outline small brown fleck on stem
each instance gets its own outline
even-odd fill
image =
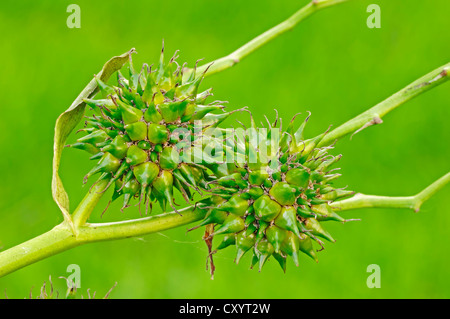
[[[373,125],[382,124],[383,122],[381,118],[377,116],[374,117],[374,118],[365,124],[360,128],[353,133],[350,138],[351,140],[353,136],[366,128],[371,126]]]
[[[208,248],[208,257],[210,265],[210,270],[211,280],[215,279],[214,278],[215,267],[213,259],[212,244],[213,237],[212,235],[214,231],[214,224],[207,224],[205,228],[205,233],[203,239],[205,242]],[[207,262],[206,268],[208,271],[208,264]]]

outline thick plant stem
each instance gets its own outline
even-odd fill
[[[196,75],[198,77],[202,75],[204,71],[208,69],[207,75],[211,75],[230,68],[239,62],[244,58],[264,45],[280,35],[292,29],[302,21],[314,13],[324,8],[344,2],[349,0],[313,0],[290,17],[284,21],[255,38],[230,54],[214,61],[203,65],[197,68]],[[187,77],[193,71],[192,69],[185,72]]]
[[[207,211],[191,206],[177,211],[181,214],[173,212],[132,220],[108,223],[101,223],[87,224],[79,228],[79,234],[78,238],[84,242],[89,242],[109,240],[119,239],[140,236],[181,226],[203,219]]]
[[[87,220],[100,199],[104,193],[104,191],[110,181],[108,179],[104,179],[99,181],[94,185],[90,189],[81,202],[72,215],[73,224],[75,225],[75,232],[79,226],[83,225]]]
[[[0,253],[0,277],[4,276],[17,270],[43,259],[83,244],[101,241],[119,239],[140,236],[182,226],[195,221],[203,219],[205,215],[205,211],[194,207],[188,207],[178,211],[183,215],[181,216],[175,212],[167,213],[155,216],[119,222],[95,224],[87,224],[77,227],[77,236],[73,233],[71,228],[65,221],[51,230],[41,235]],[[84,203],[85,207],[89,207],[88,203]]]
[[[447,63],[418,79],[403,89],[366,111],[336,128],[325,136],[318,146],[324,146],[329,145],[351,133],[354,134],[370,126],[382,123],[382,117],[404,103],[421,94],[447,81],[450,77],[450,63]]]
[[[79,245],[79,243],[72,232],[72,228],[65,221],[51,230],[43,234],[5,251],[0,254],[0,277],[4,276],[19,269],[34,263],[38,261]]]
[[[354,197],[340,201],[335,202],[331,204],[331,207],[336,210],[349,210],[363,208],[402,208],[411,209],[418,212],[422,204],[437,192],[450,182],[450,172],[449,172],[422,191],[415,196],[397,197],[367,195],[359,193],[354,196]]]
[[[0,277],[4,276],[21,268],[48,257],[83,244],[101,241],[120,239],[144,235],[178,227],[203,219],[206,214],[206,210],[190,206],[178,211],[181,215],[174,212],[132,220],[108,223],[89,223],[78,226],[76,236],[65,221],[48,232],[26,242],[0,253]],[[392,197],[357,194],[352,198],[332,203],[332,208],[336,210],[347,210],[370,207],[391,208],[406,208],[418,211],[423,203],[450,182],[450,172],[416,195],[407,197]],[[87,216],[81,212],[81,207],[91,208],[88,202],[79,204],[80,215]],[[99,200],[94,196],[87,195],[84,200],[91,201]]]

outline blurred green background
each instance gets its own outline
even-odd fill
[[[224,1],[97,1],[77,0],[81,10],[81,29],[69,29],[66,25],[68,1],[3,1],[0,5],[1,114],[0,119],[0,249],[4,250],[42,233],[63,220],[50,194],[54,122],[108,59],[135,47],[139,53],[133,57],[136,65],[157,62],[163,38],[168,55],[180,48],[180,62],[187,61],[191,67],[199,57],[209,61],[227,54],[262,32],[280,22],[304,5],[307,1],[232,0]],[[418,214],[405,210],[381,209],[350,211],[343,216],[362,220],[345,224],[333,223],[325,225],[337,240],[336,244],[326,243],[325,251],[320,252],[318,265],[303,255],[299,269],[289,260],[287,273],[283,274],[275,260],[267,263],[262,273],[249,270],[250,255],[235,266],[233,247],[215,255],[216,273],[213,281],[205,269],[207,250],[201,239],[202,229],[188,233],[185,227],[139,238],[85,245],[49,258],[0,279],[0,292],[6,290],[9,297],[24,298],[34,286],[33,295],[37,294],[40,286],[51,275],[56,288],[64,291],[65,282],[58,276],[68,276],[67,265],[78,264],[81,268],[81,290],[84,295],[89,287],[101,297],[118,281],[111,298],[450,298],[450,235],[449,186],[426,203]],[[297,112],[312,111],[306,134],[312,136],[323,131],[331,124],[335,127],[387,97],[422,75],[449,61],[449,0],[422,1],[418,0],[354,0],[347,3],[321,11],[244,60],[233,68],[206,79],[201,88],[213,87],[214,99],[229,100],[228,110],[249,106],[258,122],[266,115],[273,119],[275,107],[286,122]],[[370,128],[338,143],[335,153],[344,155],[340,163],[343,175],[338,184],[368,194],[413,195],[448,171],[450,154],[449,96],[450,84],[445,84],[408,103],[385,117],[384,124]],[[89,188],[82,186],[82,178],[92,165],[84,152],[67,148],[63,153],[61,173],[73,209]],[[101,220],[100,215],[107,202],[105,198],[94,212],[91,221],[139,217],[137,209],[128,209],[123,216],[118,210],[120,203],[111,207]],[[368,29],[366,6],[375,2],[381,6],[382,29]],[[370,289],[366,286],[367,268],[371,263],[381,266],[381,289]],[[223,125],[235,125],[234,119]]]

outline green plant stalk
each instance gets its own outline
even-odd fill
[[[197,68],[196,75],[198,77],[208,69],[207,76],[217,73],[232,67],[244,58],[275,38],[288,31],[293,29],[298,24],[314,13],[322,9],[348,1],[349,0],[313,0],[290,17],[282,22],[263,33],[230,54],[226,56],[203,65]],[[188,69],[184,76],[188,77],[193,71],[193,69]]]
[[[335,202],[329,205],[334,209],[341,211],[364,208],[402,208],[411,209],[418,212],[422,204],[450,182],[450,172],[433,183],[415,196],[397,197],[367,195],[359,193],[351,198]]]
[[[179,210],[181,216],[175,212],[168,213],[132,220],[107,223],[87,223],[76,227],[76,233],[72,232],[71,226],[65,221],[47,232],[26,242],[0,253],[0,277],[4,276],[19,269],[43,259],[83,244],[141,236],[185,225],[203,219],[207,211],[192,206]],[[342,211],[363,208],[406,208],[418,211],[423,203],[450,182],[450,173],[448,173],[416,195],[405,197],[394,197],[357,194],[352,198],[332,203],[331,208]],[[74,213],[80,216],[88,216],[97,202],[99,198],[91,192],[87,194]]]
[[[0,254],[0,277],[1,277],[38,261],[79,245],[71,229],[71,227],[65,220],[64,222],[45,233],[5,251]]]
[[[41,260],[59,253],[84,244],[101,241],[127,238],[145,235],[178,227],[203,219],[205,215],[205,211],[194,207],[187,207],[178,211],[183,215],[181,216],[175,212],[168,213],[132,220],[118,222],[93,224],[88,223],[81,226],[76,227],[76,234],[72,232],[72,227],[65,221],[43,234],[0,253],[0,277],[4,276],[17,270]],[[78,207],[85,207],[87,212],[98,198],[87,195]],[[86,212],[79,209],[78,213],[83,214]]]
[[[0,277],[11,272],[50,256],[79,245],[83,242],[79,235],[80,226],[84,224],[97,204],[103,194],[101,192],[107,184],[109,180],[101,180],[91,188],[72,215],[72,225],[66,220],[49,231],[37,237],[5,251],[0,254]]]
[[[81,225],[85,224],[98,202],[101,198],[104,192],[105,186],[106,188],[110,180],[104,179],[95,184],[91,188],[80,203],[72,215],[72,220],[74,225],[75,232]]]
[[[351,133],[355,134],[369,126],[382,123],[381,118],[404,103],[425,92],[449,80],[450,76],[450,62],[440,67],[423,76],[388,98],[359,115],[341,125],[327,134],[319,144],[318,147],[329,145]]]

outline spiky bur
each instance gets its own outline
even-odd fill
[[[233,163],[207,165],[218,178],[213,182],[217,186],[211,190],[213,196],[202,203],[210,208],[201,225],[216,225],[210,237],[223,235],[222,240],[213,253],[232,245],[237,247],[236,264],[249,250],[253,253],[251,268],[258,264],[259,271],[272,255],[285,272],[287,256],[290,256],[298,267],[300,251],[317,261],[317,257],[313,243],[317,243],[323,248],[322,239],[334,242],[333,237],[323,228],[323,222],[329,221],[347,222],[328,205],[334,201],[353,194],[353,192],[333,187],[332,182],[341,175],[330,167],[342,157],[327,154],[332,147],[316,147],[326,132],[316,138],[304,141],[302,133],[309,116],[298,129],[294,130],[294,118],[284,132],[281,126],[277,127],[277,120],[265,130],[257,130],[252,118],[251,132],[257,132],[258,138],[248,134],[241,139],[236,138],[232,144],[228,138],[225,148],[242,157]]]
[[[96,78],[101,95],[99,99],[86,99],[85,103],[96,113],[87,118],[85,129],[80,129],[87,134],[78,139],[76,143],[67,146],[84,150],[92,154],[91,159],[99,162],[85,175],[84,182],[90,177],[96,174],[101,174],[97,181],[105,178],[110,180],[107,187],[114,184],[112,202],[123,195],[122,211],[128,207],[132,198],[139,198],[139,208],[144,204],[147,210],[157,200],[165,212],[167,204],[174,210],[173,187],[177,188],[188,202],[193,197],[193,190],[201,191],[208,189],[205,167],[198,165],[192,150],[194,145],[200,143],[206,129],[215,127],[232,113],[223,112],[223,102],[219,101],[205,104],[211,90],[198,92],[203,76],[196,76],[194,71],[187,80],[183,80],[183,68],[176,63],[176,54],[165,64],[164,59],[163,47],[158,67],[154,70],[145,63],[140,72],[136,72],[130,57],[128,77],[124,77],[121,72],[116,73],[118,86],[111,86]]]

